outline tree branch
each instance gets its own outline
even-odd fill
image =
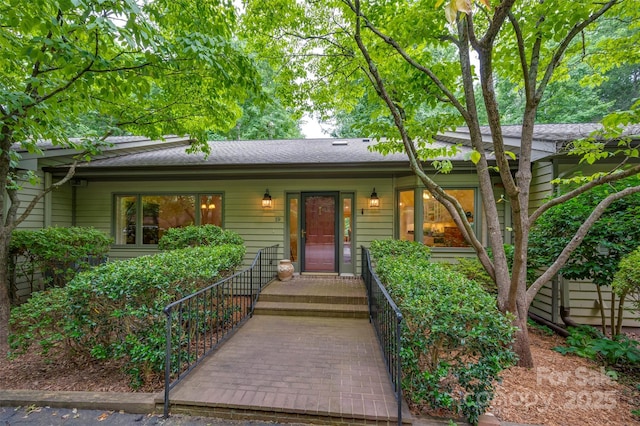
[[[423,172],[413,141],[409,136],[400,112],[397,106],[387,91],[383,80],[361,37],[361,22],[363,18],[360,8],[360,0],[356,0],[352,9],[356,16],[356,28],[354,39],[368,66],[369,70],[368,74],[381,98],[386,104],[392,115],[395,125],[399,132],[413,172],[418,176],[437,201],[443,205],[451,215],[466,241],[476,250],[478,256],[492,278],[495,276],[493,265],[484,247],[475,235],[463,209],[458,200],[448,194],[428,176]]]
[[[499,5],[495,7],[493,18],[489,23],[489,27],[482,39],[477,42],[483,48],[487,48],[488,46],[492,46],[501,29],[504,22],[507,17],[508,13],[515,3],[515,0],[505,0]]]
[[[348,0],[342,0],[356,15],[358,19],[363,19],[367,28],[389,45],[401,55],[405,61],[415,68],[428,76],[442,92],[451,103],[467,121],[469,114],[466,108],[458,100],[455,96],[444,84],[431,69],[420,64],[411,57],[395,40],[383,33],[369,21],[359,9],[359,1],[357,6]]]
[[[37,205],[47,194],[63,185],[71,179],[75,173],[75,170],[79,160],[76,159],[70,167],[66,175],[59,181],[46,188],[34,197],[26,208],[19,217],[16,218],[12,225],[7,225],[12,230],[21,224],[31,213]],[[17,190],[13,189],[11,190],[7,190],[12,203],[10,209],[15,209],[14,213],[16,212],[20,204],[17,195]],[[12,217],[10,214],[8,217]]]
[[[590,229],[601,216],[607,208],[614,202],[626,196],[640,192],[640,186],[626,188],[619,192],[610,195],[604,199],[597,205],[584,223],[579,228],[569,243],[565,247],[561,253],[551,266],[527,289],[527,303],[530,304],[541,287],[556,275],[561,268],[565,265],[571,255],[583,240]]]
[[[589,25],[594,22],[608,10],[622,0],[609,0],[597,11],[591,15],[584,21],[575,25],[562,41],[555,52],[545,71],[545,74],[540,82],[536,91],[536,98],[541,99],[545,89],[549,82],[556,68],[560,62],[564,54],[575,37],[579,34]]]
[[[523,74],[523,78],[525,85],[525,93],[529,93],[530,89],[530,83],[528,79],[529,71],[526,56],[524,39],[521,28],[519,24],[510,10],[508,13],[509,20],[514,30],[516,36],[517,44],[521,66]]]
[[[540,206],[533,212],[529,218],[530,223],[532,224],[545,212],[551,208],[567,201],[595,187],[603,184],[617,181],[634,175],[640,173],[640,165],[636,165],[636,166],[621,172],[607,174],[607,175],[597,178],[571,191],[550,200]]]

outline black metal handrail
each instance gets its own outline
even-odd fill
[[[365,283],[369,308],[369,318],[375,329],[381,349],[397,402],[397,413],[398,425],[402,425],[402,376],[400,352],[401,348],[401,325],[403,318],[400,311],[373,270],[369,250],[362,246],[361,251],[362,276]]]
[[[182,380],[187,374],[243,324],[253,313],[254,306],[263,287],[276,276],[277,266],[278,244],[259,250],[251,266],[244,270],[211,285],[166,306],[164,312],[167,318],[166,331],[164,416],[169,417],[169,391]]]

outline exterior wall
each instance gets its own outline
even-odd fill
[[[529,213],[532,213],[545,201],[543,200],[553,194],[554,187],[550,182],[555,178],[554,173],[554,166],[552,162],[548,161],[542,161],[540,162],[534,163],[532,173],[532,179],[530,191],[529,206]]]
[[[51,211],[48,225],[52,226],[65,227],[73,226],[73,188],[70,184],[67,184],[54,191],[51,195],[50,200],[50,209]]]
[[[530,191],[530,195],[529,214],[533,213],[539,206],[543,204],[544,199],[552,195],[555,187],[549,182],[555,178],[554,167],[553,163],[549,161],[542,161],[534,163],[532,171],[532,181]],[[556,301],[554,304],[553,286],[551,282],[547,282],[540,290],[533,301],[530,307],[530,312],[548,321],[556,323],[560,323],[559,300],[560,296],[559,291],[555,296]]]
[[[590,281],[587,280],[583,281],[568,281],[569,288],[571,296],[571,316],[577,323],[598,326],[601,324],[601,320],[597,292],[595,285]],[[611,293],[611,288],[609,286],[601,288],[607,321],[607,325],[610,321]],[[635,315],[627,309],[623,323],[624,327],[640,327],[640,318],[637,314]],[[617,316],[618,301],[616,297],[615,309]]]
[[[19,192],[18,196],[20,200],[20,206],[17,213],[18,217],[23,213],[33,198],[43,190],[45,176],[41,172],[36,174],[40,177],[40,183],[34,186],[27,181],[21,181],[20,184],[22,188]],[[45,221],[45,201],[41,200],[32,211],[25,221],[20,224],[19,229],[37,230],[43,228]]]
[[[77,187],[76,212],[76,226],[93,226],[113,236],[113,194],[157,193],[223,192],[223,228],[237,232],[244,238],[247,249],[246,264],[251,262],[259,249],[268,246],[279,244],[280,255],[285,257],[284,248],[286,230],[286,193],[321,191],[338,191],[354,193],[354,248],[357,253],[361,245],[368,246],[373,239],[393,237],[393,192],[391,179],[300,179],[296,180],[268,179],[262,180],[249,179],[245,180],[203,180],[154,182],[150,181],[91,182],[85,187]],[[154,246],[147,248],[114,246],[109,254],[112,259],[128,258],[157,252]],[[368,208],[368,199],[374,186],[381,200],[381,208],[374,210]],[[261,199],[267,187],[273,199],[274,205],[273,209],[261,209]],[[354,268],[354,273],[358,273],[359,269]]]
[[[41,180],[39,184],[35,185],[31,185],[28,181],[21,181],[22,190],[18,194],[20,201],[20,206],[18,210],[18,217],[23,213],[33,198],[35,196],[41,192],[45,185],[44,181],[45,177],[43,173],[38,173]],[[31,283],[24,276],[14,271],[12,278],[12,286],[10,293],[12,300],[21,302],[26,300],[34,289],[31,288]],[[18,228],[22,230],[37,230],[43,228],[45,221],[45,200],[43,199],[35,207],[25,221],[22,222]],[[20,259],[16,259],[16,269],[19,270],[22,263]],[[34,282],[39,282],[37,273],[34,277]],[[5,194],[5,200],[9,199]],[[4,202],[7,207],[7,201]]]

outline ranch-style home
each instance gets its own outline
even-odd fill
[[[22,227],[37,229],[48,226],[92,226],[114,237],[109,259],[122,259],[156,252],[158,240],[168,228],[197,224],[214,224],[239,233],[247,244],[247,260],[252,259],[260,248],[278,244],[281,256],[292,260],[296,273],[354,276],[360,272],[359,246],[368,247],[373,239],[395,238],[420,241],[431,247],[434,261],[453,261],[457,258],[474,256],[446,211],[430,195],[411,172],[405,154],[382,155],[370,149],[377,141],[369,139],[328,139],[235,141],[211,141],[209,155],[188,153],[190,138],[169,136],[163,141],[128,136],[110,138],[111,146],[90,161],[79,164],[71,182],[46,197]],[[574,159],[558,153],[569,142],[589,135],[596,127],[592,124],[537,125],[535,129],[532,208],[554,191],[550,181],[557,176],[566,177],[577,171],[589,172]],[[434,178],[459,200],[483,241],[488,241],[474,166],[467,159],[470,151],[467,131],[462,130],[439,135],[437,144],[462,144],[461,153],[453,159],[454,167],[451,174],[436,174]],[[572,317],[576,322],[597,324],[599,320],[592,283],[568,282],[559,277],[542,289],[530,312],[560,325],[560,299],[570,304]],[[75,151],[43,144],[44,156],[22,152],[21,168],[38,172],[45,186],[65,176]],[[510,150],[518,154],[520,126],[505,126],[503,131]],[[500,217],[506,241],[510,241],[511,212],[501,203]],[[498,199],[504,191],[497,174],[493,187]],[[38,189],[25,184],[24,199]],[[640,322],[628,317],[625,326],[640,326]],[[490,135],[486,134],[486,149],[491,151]]]

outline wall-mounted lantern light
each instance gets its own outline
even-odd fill
[[[373,191],[370,196],[369,201],[369,207],[372,208],[379,208],[380,206],[380,200],[376,192],[375,188],[373,188]]]
[[[273,207],[273,201],[271,196],[269,193],[268,189],[266,189],[266,191],[263,197],[261,204],[263,209],[269,209]]]

